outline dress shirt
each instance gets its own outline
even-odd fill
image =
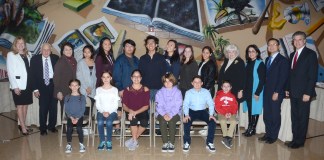
[[[207,109],[206,108],[206,105],[208,105],[209,109],[209,114],[211,117],[214,113],[214,102],[209,91],[207,89],[203,88],[202,88],[198,91],[193,88],[186,92],[184,101],[183,106],[184,115],[186,116],[189,115],[189,109],[196,111],[203,110]]]

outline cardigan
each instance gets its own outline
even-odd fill
[[[87,64],[86,63],[85,59],[81,59],[77,64],[77,71],[76,75],[77,79],[79,79],[81,83],[80,91],[82,95],[88,96],[92,98],[94,98],[96,91],[95,92],[97,78],[96,75],[96,69],[94,64],[91,76],[90,74],[90,70]],[[86,92],[86,90],[89,86],[92,89],[91,94],[88,95]]]

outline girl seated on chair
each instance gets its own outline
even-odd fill
[[[163,144],[162,148],[162,152],[174,152],[175,137],[176,129],[176,123],[181,120],[180,119],[182,103],[182,96],[181,92],[176,85],[177,84],[177,80],[176,79],[172,73],[167,73],[162,77],[162,81],[164,85],[157,93],[155,98],[156,102],[156,115],[160,125],[160,127],[162,138]],[[169,134],[167,128],[169,125]],[[169,135],[169,139],[168,140],[168,135]]]
[[[83,144],[83,130],[82,130],[84,111],[85,113],[86,101],[85,96],[80,93],[80,81],[77,79],[71,79],[69,83],[69,87],[71,91],[70,95],[65,96],[64,100],[65,108],[65,112],[67,119],[67,134],[66,132],[67,140],[67,144],[65,152],[67,153],[71,153],[72,151],[72,145],[71,147],[73,129],[73,125],[77,125],[77,131],[79,140],[80,148],[79,152],[83,153],[84,151],[85,153],[85,147]]]
[[[137,69],[132,72],[131,76],[132,84],[124,90],[122,100],[123,105],[123,109],[127,112],[126,119],[130,121],[130,125],[132,136],[132,138],[131,138],[125,142],[125,146],[130,150],[135,150],[138,146],[138,140],[139,136],[143,133],[148,125],[149,115],[147,111],[149,108],[150,93],[149,89],[141,84],[142,76],[140,70]],[[137,126],[137,124],[139,121],[141,125]]]
[[[96,102],[96,107],[98,111],[97,114],[98,131],[99,133],[100,143],[98,147],[98,150],[102,150],[106,147],[107,150],[112,150],[112,137],[113,125],[113,121],[117,119],[117,115],[118,101],[121,99],[118,95],[118,90],[116,87],[112,86],[112,73],[106,71],[102,73],[101,80],[101,85],[96,90],[96,94],[95,98]],[[104,129],[104,120],[106,123],[106,136],[105,138]]]
[[[234,132],[235,127],[237,122],[236,121],[236,116],[238,108],[238,103],[235,97],[231,92],[232,87],[229,81],[223,81],[222,86],[221,85],[222,90],[220,90],[216,93],[215,102],[215,109],[218,114],[218,118],[220,122],[221,128],[223,134],[223,138],[222,143],[224,144],[226,148],[231,149],[232,145],[232,139]],[[227,120],[230,124],[229,128],[227,128]]]

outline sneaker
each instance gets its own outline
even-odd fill
[[[228,142],[231,148],[233,146],[232,142],[233,138],[229,137],[228,140]]]
[[[68,145],[67,143],[65,153],[71,153],[72,151],[72,147],[69,143]]]
[[[196,132],[195,131],[191,129],[190,131],[190,135],[192,135]]]
[[[125,140],[125,145],[128,149],[131,143],[132,144],[134,140],[132,139],[134,138],[131,138],[126,141]]]
[[[215,152],[216,150],[213,143],[209,143],[206,145],[206,149],[207,149],[211,152]]]
[[[120,135],[121,131],[120,129],[115,129],[114,131],[114,135]]]
[[[139,148],[138,141],[134,140],[133,139],[133,143],[130,144],[128,148],[130,151],[134,151],[138,146]]]
[[[81,143],[78,144],[80,144],[80,148],[79,152],[82,153],[84,153],[86,150],[85,146]]]
[[[168,143],[164,143],[162,147],[162,152],[168,152],[169,144]]]
[[[221,141],[224,146],[229,149],[231,149],[231,146],[230,145],[227,137],[224,137],[222,141]]]
[[[108,150],[112,150],[112,142],[111,141],[107,141],[106,144],[106,149]]]
[[[100,143],[98,147],[98,150],[104,150],[105,145],[105,141],[103,141],[101,142]]]
[[[183,146],[183,150],[184,152],[188,152],[190,148],[190,145],[187,141]]]
[[[171,143],[169,142],[168,146],[169,144],[168,148],[168,152],[169,152],[173,153],[175,150],[175,146]]]

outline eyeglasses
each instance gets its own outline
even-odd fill
[[[280,44],[274,43],[272,44],[268,44],[268,46],[278,46]]]
[[[141,76],[132,76],[132,78],[141,78]]]

